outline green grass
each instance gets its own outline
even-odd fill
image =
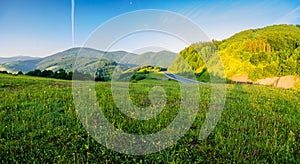
[[[68,81],[21,76],[0,75],[0,128],[0,163],[55,162],[69,163],[73,162],[80,163],[86,162],[93,163],[97,162],[114,163],[174,162],[178,163],[189,162],[224,162],[228,163],[237,162],[288,163],[300,163],[300,124],[300,92],[295,90],[286,90],[269,87],[248,85],[228,84],[225,107],[221,118],[216,127],[206,140],[198,140],[200,129],[206,115],[206,112],[199,112],[190,130],[177,143],[162,151],[144,156],[138,156],[122,154],[108,149],[95,141],[86,131],[77,116],[73,102],[72,87],[72,82]],[[149,105],[148,93],[152,87],[158,85],[164,88],[168,97],[166,107],[157,118],[144,121],[139,121],[128,117],[120,112],[113,103],[109,82],[96,82],[97,97],[105,115],[114,126],[128,133],[147,134],[156,132],[167,126],[176,116],[180,102],[180,91],[178,83],[174,81],[152,79],[130,84],[130,97],[137,106],[145,106]],[[201,95],[199,107],[201,111],[206,111],[210,101],[210,86],[199,86]],[[150,75],[156,78],[161,75]]]

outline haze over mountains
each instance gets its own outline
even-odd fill
[[[21,61],[32,60],[36,60],[40,58],[36,57],[24,56],[16,56],[14,57],[0,57],[0,64],[6,63],[8,62]]]
[[[91,71],[99,69],[99,65],[104,65],[102,60],[106,60],[104,66],[108,63],[116,62],[130,68],[139,65],[147,65],[158,66],[166,68],[171,72],[177,74],[188,72],[187,68],[178,57],[182,57],[189,65],[200,81],[210,81],[210,75],[224,78],[234,81],[234,80],[246,82],[254,82],[260,79],[288,76],[290,75],[299,77],[300,73],[300,25],[274,25],[256,29],[251,29],[240,32],[227,39],[221,41],[205,42],[196,43],[184,49],[178,54],[169,51],[151,52],[147,52],[139,55],[123,51],[105,52],[89,48],[72,48],[44,58],[13,61],[5,63],[0,65],[0,70],[6,70],[9,72],[15,72],[19,71],[26,72],[36,69],[45,70],[51,70],[55,71],[61,68],[67,71],[73,71],[74,68],[79,71],[85,73],[91,73]],[[224,66],[224,73],[221,72],[219,65]]]
[[[47,57],[41,58],[29,58],[22,60],[18,60],[18,58],[10,58],[12,59],[0,65],[0,70],[5,70],[12,73],[20,71],[25,72],[31,71],[35,69],[46,70],[52,70],[54,71],[62,68],[67,71],[72,71],[76,67],[77,70],[86,73],[90,70],[93,69],[99,65],[99,61],[102,60],[116,61],[117,63],[131,65],[131,66],[138,65],[150,65],[164,67],[168,67],[177,56],[179,54],[168,51],[152,52],[147,52],[139,55],[131,53],[124,51],[120,51],[106,52],[90,48],[72,48],[67,50],[66,50]],[[76,63],[76,66],[73,65]]]

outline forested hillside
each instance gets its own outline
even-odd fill
[[[131,67],[138,65],[149,65],[162,67],[166,67],[170,66],[173,60],[177,57],[177,53],[172,52],[168,51],[150,52],[146,52],[139,55],[133,53],[122,51],[116,51],[106,52],[90,48],[78,47],[77,48],[73,48],[42,58],[34,58],[31,60],[17,60],[10,62],[1,64],[1,58],[0,61],[0,70],[5,71],[12,73],[17,73],[19,70],[25,73],[37,69],[42,71],[47,70],[58,71],[59,69],[63,69],[69,72],[75,69],[81,72],[85,73],[89,73],[93,70],[102,65],[100,61],[101,59],[118,62],[118,64],[127,65]],[[73,66],[76,62],[76,68]],[[160,60],[163,58],[165,60]]]
[[[219,72],[218,68],[214,68],[218,65],[217,56],[218,53],[220,55],[226,74],[226,78],[230,79],[236,75],[247,75],[252,80],[260,79],[268,77],[292,75],[300,75],[300,30],[299,26],[289,25],[276,25],[258,29],[252,29],[240,32],[225,40],[221,41],[214,41],[211,43],[200,43],[194,44],[181,51],[178,58],[169,69],[169,71],[177,73],[180,70],[184,72],[185,68],[182,68],[182,62],[178,59],[182,56],[189,63],[193,71],[200,77],[208,77],[208,72]]]

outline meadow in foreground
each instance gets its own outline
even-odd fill
[[[199,112],[191,128],[177,143],[162,151],[144,156],[137,156],[122,154],[108,149],[95,141],[87,132],[78,118],[73,102],[72,87],[72,82],[68,81],[21,76],[0,75],[0,163],[6,163],[17,162],[21,163],[30,162],[86,162],[104,162],[108,163],[117,162],[133,162],[137,163],[148,162],[231,162],[244,162],[248,161],[259,162],[295,163],[300,162],[300,127],[299,123],[300,117],[300,92],[293,90],[286,90],[263,86],[228,84],[225,107],[221,118],[216,127],[206,140],[202,141],[198,139],[201,126],[205,118],[210,99],[210,86],[200,85],[200,100]],[[158,85],[163,87],[168,97],[166,106],[157,118],[146,121],[139,121],[128,117],[120,112],[114,104],[109,82],[97,82],[95,86],[99,105],[106,116],[114,126],[128,133],[147,134],[156,132],[167,126],[176,116],[180,103],[180,90],[177,81],[163,81],[147,79],[130,84],[130,97],[137,106],[145,106],[149,105],[148,93],[151,88]]]

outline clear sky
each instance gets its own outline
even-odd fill
[[[121,14],[137,10],[148,9],[155,9],[166,10],[178,13],[188,18],[197,24],[210,38],[219,40],[224,39],[240,31],[251,28],[263,27],[268,25],[284,23],[289,24],[300,24],[300,0],[245,0],[241,1],[235,0],[218,0],[214,1],[208,0],[74,0],[75,3],[74,46],[72,40],[71,5],[72,0],[0,0],[0,56],[5,57],[21,55],[38,56],[47,56],[60,51],[76,46],[82,46],[90,34],[99,26],[105,22]],[[178,51],[182,47],[177,47],[171,51]]]

